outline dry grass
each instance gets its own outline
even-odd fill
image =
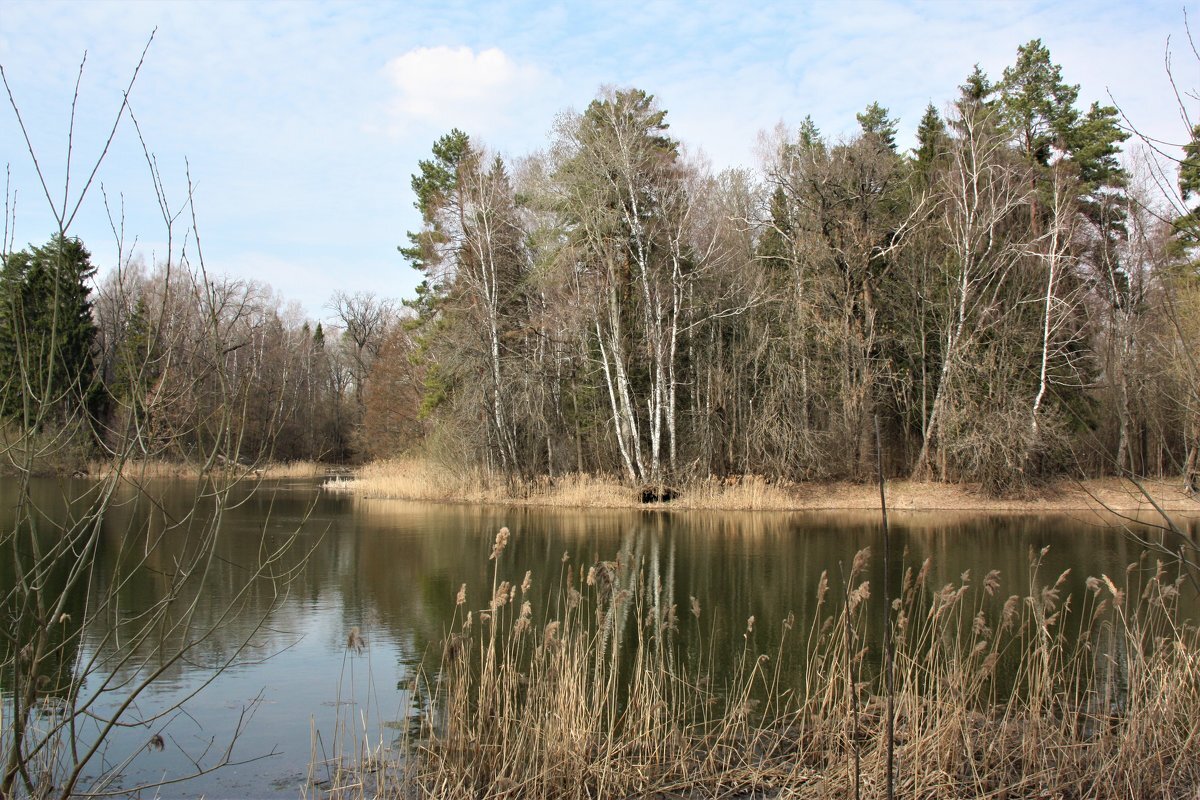
[[[508,495],[504,483],[490,479],[485,473],[476,471],[456,472],[429,461],[401,458],[373,462],[358,469],[351,479],[333,479],[324,486],[329,491],[349,493],[366,498],[388,498],[435,501],[500,502]]]
[[[314,461],[297,460],[285,462],[269,462],[257,468],[256,473],[262,477],[269,479],[298,479],[324,477],[329,473],[330,468],[328,464]]]
[[[800,507],[808,490],[812,488],[785,481],[772,481],[757,474],[723,479],[712,477],[690,483],[681,492],[680,501],[689,508],[707,510],[782,510]]]
[[[374,462],[359,469],[353,479],[331,481],[326,488],[367,498],[586,508],[645,508],[640,490],[611,476],[573,474],[513,483],[480,470],[454,470],[417,457]],[[991,497],[972,485],[908,481],[888,481],[888,505],[895,510],[931,510],[1032,512],[1091,511],[1107,509],[1133,515],[1153,515],[1155,510],[1135,486],[1116,477],[1083,482],[1065,481],[1041,489],[1037,496],[1017,499]],[[797,483],[751,475],[696,479],[674,488],[679,495],[662,507],[704,510],[879,510],[878,486],[843,482]],[[1143,483],[1165,510],[1185,514],[1200,514],[1200,501],[1184,492],[1178,481],[1154,480]]]
[[[128,461],[119,465],[123,475],[138,480],[186,478],[198,476],[201,466],[188,463],[160,460]],[[110,478],[118,465],[111,461],[90,461],[87,471],[88,476],[95,479]]]
[[[234,464],[213,468],[218,472],[237,477],[250,477],[264,479],[295,479],[325,477],[329,471],[329,465],[312,461],[292,461],[288,462],[270,462],[254,465]],[[171,461],[156,459],[123,462],[120,467],[125,476],[135,480],[193,478],[203,473],[203,465],[184,461]],[[93,478],[110,477],[115,466],[112,461],[93,461],[88,464],[87,475]]]
[[[840,587],[822,577],[811,622],[751,620],[733,642],[705,641],[691,658],[678,641],[681,626],[707,629],[700,602],[679,613],[656,554],[628,542],[614,561],[584,567],[564,558],[558,590],[540,598],[531,589],[531,576],[517,586],[498,579],[508,535],[504,529],[492,550],[497,567],[490,596],[473,604],[462,590],[438,669],[412,687],[420,698],[419,732],[405,739],[408,756],[398,760],[380,748],[348,747],[356,755],[323,790],[340,797],[516,798],[676,797],[878,797],[883,791],[886,745],[878,646],[867,614],[880,614],[865,578],[870,554],[863,550]],[[1043,553],[1031,553],[1029,574],[1010,595],[995,572],[939,587],[928,585],[929,563],[907,573],[889,619],[896,640],[896,795],[904,797],[1194,797],[1200,786],[1200,636],[1179,618],[1180,579],[1172,580],[1163,566],[1132,566],[1123,576],[1090,578],[1086,597],[1064,597],[1065,576],[1040,575]],[[766,653],[755,650],[754,626],[780,626],[779,645]],[[735,648],[734,668],[716,672],[713,647]]]

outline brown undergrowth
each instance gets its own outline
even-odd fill
[[[882,797],[887,743],[878,640],[880,609],[865,578],[870,553],[860,551],[844,581],[819,580],[816,612],[809,621],[749,619],[733,641],[716,641],[699,599],[681,611],[672,603],[671,575],[654,552],[629,539],[615,560],[580,566],[564,555],[557,590],[539,597],[530,574],[519,585],[500,580],[508,529],[495,538],[492,596],[473,604],[462,589],[439,664],[408,687],[419,709],[395,748],[363,738],[335,756],[317,793],[337,797],[518,798],[686,797]],[[1041,575],[1042,553],[1031,552],[1029,574],[1011,594],[999,574],[971,575],[941,587],[929,585],[930,563],[906,570],[888,618],[894,632],[896,788],[901,797],[1195,797],[1200,783],[1200,645],[1195,627],[1180,620],[1179,599],[1185,584],[1159,563],[1134,564],[1122,575],[1090,578],[1083,596],[1064,596],[1067,575]],[[778,626],[777,645],[765,653],[755,649],[754,627]],[[731,668],[714,657],[718,648],[736,648]]]

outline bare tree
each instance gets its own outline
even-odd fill
[[[123,771],[147,749],[139,748],[119,764],[106,759],[106,746],[114,732],[137,725],[147,728],[147,746],[162,746],[164,729],[188,696],[157,708],[147,700],[166,675],[182,661],[205,665],[214,679],[239,658],[247,638],[215,658],[204,654],[205,646],[250,605],[247,600],[266,590],[266,614],[293,577],[292,536],[275,545],[264,538],[256,560],[247,564],[228,601],[214,609],[204,591],[217,563],[214,550],[241,474],[235,471],[217,480],[197,480],[193,511],[160,525],[145,519],[124,528],[118,504],[131,487],[141,501],[154,503],[154,494],[141,492],[137,463],[147,454],[147,435],[174,374],[189,389],[202,380],[200,375],[180,376],[171,355],[185,350],[209,381],[213,398],[199,461],[209,468],[230,453],[237,460],[247,414],[247,398],[234,380],[244,347],[236,320],[249,310],[245,298],[209,279],[200,247],[190,177],[186,201],[170,206],[154,157],[144,149],[165,229],[161,316],[146,311],[147,349],[124,353],[128,412],[87,446],[102,458],[99,476],[78,496],[64,497],[72,513],[51,516],[38,501],[38,464],[72,443],[80,425],[89,430],[92,421],[81,417],[54,420],[47,410],[58,399],[41,390],[50,378],[24,370],[7,380],[3,392],[22,397],[32,413],[3,421],[7,432],[0,453],[13,474],[5,483],[15,500],[0,537],[0,550],[6,553],[0,589],[0,671],[4,676],[4,709],[0,725],[0,797],[73,797],[118,791],[139,792],[225,766],[233,761],[232,743],[185,774],[164,776],[147,786],[119,785]],[[105,155],[129,109],[131,91],[141,65],[139,60],[96,162],[78,183],[70,157],[75,138],[74,101],[61,197],[50,188],[6,73],[0,68],[12,111],[29,145],[28,153],[56,223],[58,240],[66,241]],[[167,549],[175,553],[168,569],[158,572],[165,590],[157,603],[146,609],[127,609],[122,596]],[[189,299],[199,335],[180,348],[170,332],[181,320],[166,317],[183,276],[194,290]],[[128,305],[131,274],[116,277],[106,298],[112,323],[128,322],[137,309]],[[0,259],[12,256],[6,231]],[[121,231],[114,225],[119,252],[124,253]],[[103,547],[109,558],[96,558]]]
[[[396,310],[394,302],[370,292],[358,292],[351,294],[338,291],[330,302],[330,307],[343,325],[343,334],[353,344],[350,353],[353,366],[354,396],[360,415],[362,410],[366,378],[391,326],[396,320]]]
[[[949,162],[937,187],[942,196],[941,211],[932,222],[944,236],[944,246],[950,257],[942,260],[943,270],[936,296],[942,299],[940,364],[933,367],[938,375],[916,467],[917,476],[929,476],[934,449],[938,446],[945,417],[955,412],[948,407],[958,395],[956,385],[967,377],[962,368],[975,357],[978,339],[998,324],[1010,278],[1023,253],[1013,237],[1013,216],[1027,207],[1029,191],[1024,173],[1008,153],[993,110],[968,98],[960,103],[955,124],[958,134],[952,144]],[[939,472],[943,481],[948,477],[944,458]]]

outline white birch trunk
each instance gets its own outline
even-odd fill
[[[603,369],[613,414],[613,420],[618,446],[630,480],[636,483],[638,479],[638,474],[631,459],[629,449],[626,442],[623,414],[618,402],[616,389],[607,351],[604,344],[604,336],[597,321],[595,326],[598,344],[601,352]]]

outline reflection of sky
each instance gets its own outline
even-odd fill
[[[339,723],[348,724],[350,735],[366,730],[377,744],[379,736],[393,736],[382,724],[402,718],[406,697],[394,689],[405,677],[403,647],[383,628],[363,630],[368,645],[361,654],[350,654],[345,647],[347,632],[342,629],[345,599],[331,592],[321,603],[289,602],[270,619],[271,631],[256,639],[241,658],[164,723],[117,734],[106,758],[109,763],[120,763],[134,747],[143,747],[153,733],[161,732],[166,746],[162,752],[148,750],[137,757],[136,767],[125,771],[124,787],[193,771],[192,759],[206,766],[217,762],[233,737],[240,719],[246,732],[232,750],[231,761],[249,761],[169,788],[165,797],[258,797],[274,793],[294,797],[304,785],[312,746],[331,757],[344,742],[339,741]],[[147,715],[180,701],[210,675],[204,669],[186,668],[175,678],[155,684],[137,705],[140,712]]]
[[[124,776],[124,787],[191,771],[187,755],[212,765],[227,744],[244,709],[249,723],[232,756],[235,761],[276,754],[163,790],[167,797],[295,797],[306,778],[316,730],[316,760],[329,758],[346,745],[338,736],[368,734],[373,744],[394,741],[409,698],[397,688],[423,656],[438,657],[460,583],[468,584],[468,609],[485,606],[496,565],[487,558],[496,529],[508,524],[514,535],[499,564],[499,579],[519,584],[526,570],[533,571],[534,619],[541,621],[560,582],[566,551],[575,570],[615,557],[625,542],[648,563],[658,553],[664,585],[673,586],[684,650],[690,652],[700,628],[717,673],[742,650],[747,616],[758,618],[751,648],[772,651],[781,621],[794,610],[802,631],[813,610],[814,584],[823,570],[835,585],[859,548],[873,544],[872,586],[883,576],[876,521],[870,514],[705,513],[535,510],[351,500],[322,495],[308,518],[301,542],[313,555],[261,630],[248,630],[274,596],[266,590],[253,595],[250,611],[197,650],[197,661],[232,652],[248,634],[251,642],[233,665],[164,726],[128,729],[114,736],[105,760],[116,765],[161,729],[166,746],[162,752],[142,752]],[[1116,581],[1140,552],[1129,539],[1093,520],[1052,517],[895,514],[893,586],[898,586],[903,569],[934,558],[934,589],[970,570],[978,583],[991,568],[1001,570],[1001,596],[1027,593],[1029,548],[1051,547],[1040,577],[1046,584],[1071,567],[1067,589],[1080,594],[1087,575],[1110,574]],[[223,564],[247,564],[264,526],[272,537],[304,520],[314,495],[304,486],[248,502],[228,514],[223,529],[220,555]],[[212,675],[196,663],[182,663],[168,672],[139,702],[136,713],[144,717],[172,704]],[[348,654],[345,640],[355,625],[368,644],[362,655]],[[699,627],[688,612],[693,594],[704,608]],[[167,491],[165,503],[187,501],[177,488]],[[236,585],[233,566],[214,585]],[[222,607],[217,595],[210,600],[209,614]],[[88,636],[92,644],[106,633],[97,629]]]

